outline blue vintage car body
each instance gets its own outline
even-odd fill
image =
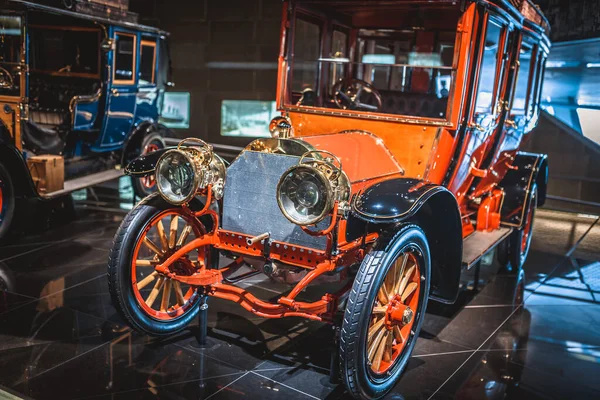
[[[156,28],[137,24],[134,13],[106,5],[106,1],[87,1],[62,2],[70,6],[51,6],[49,1],[0,0],[0,35],[4,40],[0,46],[0,152],[0,162],[11,176],[0,177],[4,186],[14,186],[14,198],[52,198],[120,175],[119,168],[148,149],[146,138],[154,138],[153,148],[164,146],[163,137],[172,136],[171,131],[159,122],[165,90],[171,85],[168,33]],[[27,159],[40,155],[53,155],[64,158],[66,183],[78,179],[77,185],[66,185],[64,189],[52,192],[40,190],[29,172]],[[4,189],[5,196],[11,191]]]

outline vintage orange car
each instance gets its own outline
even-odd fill
[[[152,335],[167,335],[182,329],[205,307],[207,296],[230,300],[264,318],[300,317],[331,323],[339,328],[339,361],[341,376],[349,393],[358,398],[379,398],[393,388],[407,364],[422,325],[428,299],[453,304],[459,292],[462,271],[478,267],[480,258],[495,249],[506,270],[519,270],[527,257],[535,209],[546,201],[547,156],[519,152],[520,145],[538,121],[542,78],[550,45],[547,20],[529,0],[452,0],[320,1],[299,0],[283,2],[277,100],[281,115],[270,122],[272,138],[255,140],[229,165],[200,139],[187,139],[176,146],[133,161],[126,172],[137,177],[154,174],[160,192],[147,198],[131,211],[116,234],[109,262],[109,285],[116,307],[134,328]],[[293,286],[274,301],[262,301],[236,283],[258,272]],[[311,299],[305,287],[325,282],[327,288]]]

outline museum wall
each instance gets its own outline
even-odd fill
[[[596,0],[534,0],[544,12],[548,19],[552,27],[552,41],[558,41],[577,40],[600,36],[600,1]]]
[[[156,0],[131,0],[131,10],[140,14],[140,22],[157,26],[171,33],[171,49],[174,80],[176,84],[174,91],[191,92],[191,108],[190,129],[176,131],[178,135],[200,137],[211,142],[243,146],[251,140],[247,138],[221,136],[221,106],[223,100],[254,100],[275,101],[277,65],[282,0],[180,0],[176,1]]]

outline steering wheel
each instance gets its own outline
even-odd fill
[[[362,80],[354,78],[345,78],[347,79],[342,79],[335,84],[333,88],[335,104],[342,109],[360,110],[369,111],[379,111],[382,107],[382,97],[378,90],[376,89],[370,84]],[[375,105],[361,102],[361,96],[364,92],[372,94],[372,96],[377,104]]]
[[[6,89],[10,90],[14,89],[14,83],[13,78],[10,72],[4,68],[0,66],[0,89]]]

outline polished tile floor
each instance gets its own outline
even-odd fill
[[[106,262],[113,235],[131,202],[127,180],[122,179],[120,185],[75,194],[75,218],[69,212],[57,213],[48,230],[13,238],[0,251],[0,389],[18,397],[38,399],[234,399],[238,398],[335,399],[347,398],[342,386],[329,384],[328,374],[333,333],[331,327],[299,319],[264,320],[242,310],[239,306],[211,298],[209,310],[209,344],[199,349],[194,338],[195,326],[173,338],[155,340],[131,331],[116,314],[107,291]],[[600,225],[598,218],[543,210],[538,213],[531,253],[523,276],[494,276],[494,259],[484,260],[478,285],[465,273],[466,290],[455,307],[429,303],[425,323],[405,375],[388,399],[454,398],[465,399],[600,399]],[[264,279],[254,277],[246,284],[265,298],[273,298],[278,292]]]

